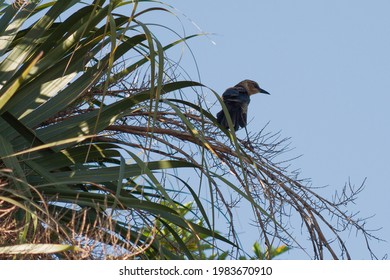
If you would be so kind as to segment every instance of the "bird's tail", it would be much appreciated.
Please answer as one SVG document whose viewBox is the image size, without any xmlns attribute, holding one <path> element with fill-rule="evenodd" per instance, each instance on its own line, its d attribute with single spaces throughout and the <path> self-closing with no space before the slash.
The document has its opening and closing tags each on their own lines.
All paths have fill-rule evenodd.
<svg viewBox="0 0 390 280">
<path fill-rule="evenodd" d="M 221 110 L 221 111 L 217 113 L 217 122 L 222 126 L 226 128 L 228 128 L 229 127 L 227 121 L 223 110 Z"/>
<path fill-rule="evenodd" d="M 221 111 L 217 113 L 217 122 L 222 126 L 227 129 L 229 129 L 229 125 L 227 119 L 223 110 L 221 110 Z M 239 114 L 236 113 L 238 112 L 232 112 L 232 113 L 230 116 L 232 120 L 235 131 L 237 131 L 239 128 Z"/>
</svg>

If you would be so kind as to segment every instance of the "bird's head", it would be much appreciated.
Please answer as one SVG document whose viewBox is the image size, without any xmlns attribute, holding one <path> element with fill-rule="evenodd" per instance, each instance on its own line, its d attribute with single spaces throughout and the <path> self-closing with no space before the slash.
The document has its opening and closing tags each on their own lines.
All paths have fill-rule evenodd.
<svg viewBox="0 0 390 280">
<path fill-rule="evenodd" d="M 250 80 L 246 79 L 248 80 L 244 80 L 237 84 L 236 86 L 241 86 L 245 88 L 249 95 L 252 95 L 258 93 L 269 94 L 271 94 L 261 88 L 260 87 L 257 82 Z"/>
</svg>

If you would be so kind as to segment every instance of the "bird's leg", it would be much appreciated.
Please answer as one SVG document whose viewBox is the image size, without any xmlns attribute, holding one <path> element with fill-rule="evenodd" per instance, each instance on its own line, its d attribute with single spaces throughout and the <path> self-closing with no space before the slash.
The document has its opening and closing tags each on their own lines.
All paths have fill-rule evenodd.
<svg viewBox="0 0 390 280">
<path fill-rule="evenodd" d="M 246 126 L 244 127 L 246 132 L 247 138 L 246 144 L 252 149 L 253 149 L 253 147 L 250 140 L 248 132 Z"/>
</svg>

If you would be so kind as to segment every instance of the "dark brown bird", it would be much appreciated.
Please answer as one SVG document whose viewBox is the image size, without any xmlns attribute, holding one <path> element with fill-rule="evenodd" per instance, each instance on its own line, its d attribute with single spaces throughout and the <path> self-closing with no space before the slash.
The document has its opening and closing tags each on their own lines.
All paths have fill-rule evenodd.
<svg viewBox="0 0 390 280">
<path fill-rule="evenodd" d="M 248 106 L 250 102 L 250 96 L 257 93 L 269 94 L 268 92 L 260 88 L 257 82 L 250 80 L 245 80 L 232 87 L 229 88 L 223 93 L 222 98 L 229 112 L 233 125 L 235 131 L 241 128 L 245 128 L 247 124 L 247 118 Z M 217 120 L 220 125 L 228 129 L 229 127 L 225 114 L 222 109 L 217 115 Z"/>
</svg>

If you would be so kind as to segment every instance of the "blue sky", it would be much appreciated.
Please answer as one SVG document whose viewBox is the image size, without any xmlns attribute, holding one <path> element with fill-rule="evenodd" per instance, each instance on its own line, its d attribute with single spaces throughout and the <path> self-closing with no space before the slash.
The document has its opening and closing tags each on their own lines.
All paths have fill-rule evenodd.
<svg viewBox="0 0 390 280">
<path fill-rule="evenodd" d="M 227 88 L 246 78 L 250 78 L 259 82 L 260 86 L 270 92 L 271 96 L 259 95 L 253 97 L 249 109 L 249 119 L 257 119 L 248 125 L 249 131 L 258 131 L 270 120 L 269 131 L 281 131 L 283 137 L 291 137 L 291 146 L 295 148 L 289 156 L 304 155 L 293 162 L 293 167 L 301 169 L 303 177 L 311 177 L 314 186 L 330 186 L 320 192 L 330 198 L 334 190 L 340 190 L 349 180 L 358 187 L 367 176 L 366 187 L 350 210 L 360 211 L 359 217 L 375 216 L 367 221 L 367 228 L 383 228 L 376 235 L 390 241 L 389 202 L 390 188 L 387 176 L 390 172 L 389 92 L 390 86 L 390 1 L 334 1 L 287 0 L 271 1 L 213 1 L 200 0 L 196 1 L 166 1 L 188 17 L 182 21 L 188 34 L 199 32 L 191 20 L 198 25 L 203 32 L 214 33 L 208 37 L 201 37 L 189 42 L 195 55 L 203 83 L 221 93 Z M 354 259 L 368 259 L 369 255 L 361 239 L 355 239 L 355 232 L 351 232 L 348 242 Z M 372 248 L 380 259 L 390 252 L 390 243 L 372 241 Z M 307 257 L 296 252 L 290 252 L 285 258 Z M 191 66 L 182 65 L 188 70 Z"/>
<path fill-rule="evenodd" d="M 366 177 L 366 187 L 355 204 L 350 206 L 351 211 L 360 211 L 359 217 L 374 216 L 367 221 L 367 228 L 383 228 L 375 234 L 389 241 L 380 243 L 373 241 L 370 245 L 379 259 L 390 253 L 390 232 L 389 209 L 390 187 L 386 176 L 390 173 L 390 131 L 389 127 L 390 113 L 389 107 L 390 99 L 388 92 L 390 88 L 390 0 L 365 1 L 361 0 L 293 0 L 252 0 L 230 1 L 215 0 L 179 1 L 167 0 L 177 11 L 187 34 L 198 33 L 199 29 L 210 34 L 188 41 L 195 56 L 203 83 L 222 94 L 225 89 L 247 78 L 258 81 L 263 88 L 270 92 L 271 96 L 257 95 L 252 98 L 249 110 L 249 120 L 256 119 L 248 124 L 248 131 L 258 132 L 269 121 L 268 131 L 281 131 L 282 136 L 291 138 L 291 146 L 296 148 L 286 156 L 292 157 L 302 155 L 291 164 L 293 169 L 301 168 L 302 177 L 311 177 L 314 186 L 329 186 L 318 191 L 329 199 L 335 190 L 340 190 L 349 180 L 358 187 Z M 347 243 L 354 259 L 369 259 L 369 254 L 361 238 L 355 238 L 355 232 L 351 232 Z M 182 67 L 195 78 L 197 74 L 188 49 Z M 301 251 L 291 250 L 281 258 L 308 258 Z M 179 22 L 173 18 L 172 27 L 176 30 Z M 237 133 L 241 138 L 245 135 L 243 130 Z M 252 244 L 256 237 L 251 235 L 249 239 Z"/>
</svg>

